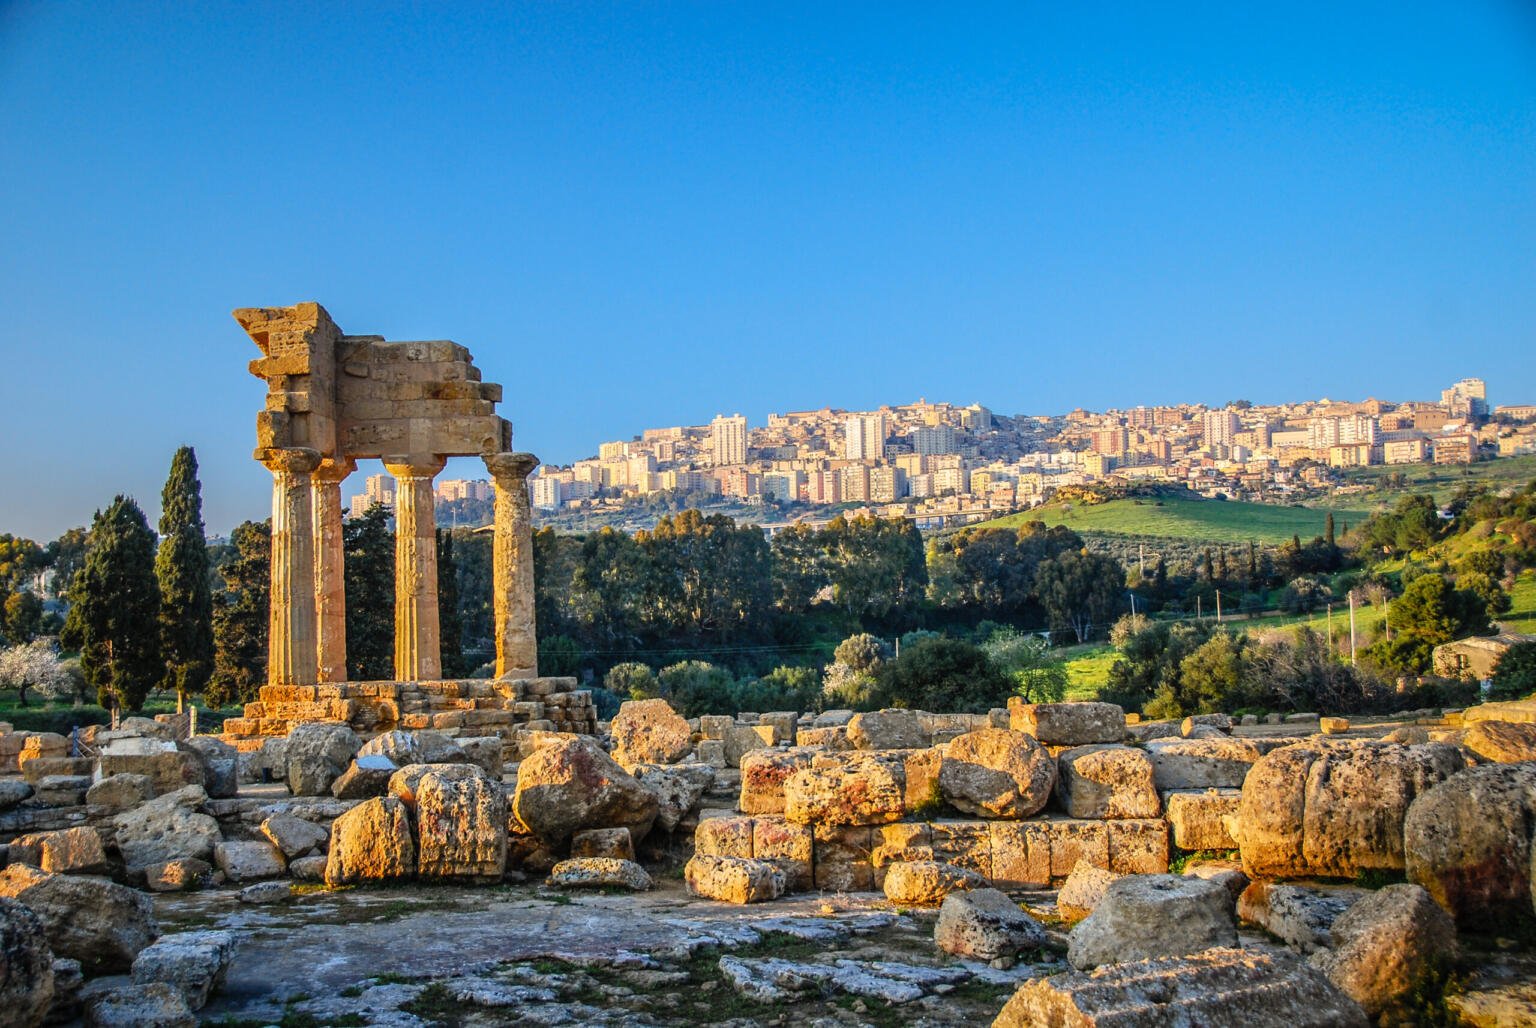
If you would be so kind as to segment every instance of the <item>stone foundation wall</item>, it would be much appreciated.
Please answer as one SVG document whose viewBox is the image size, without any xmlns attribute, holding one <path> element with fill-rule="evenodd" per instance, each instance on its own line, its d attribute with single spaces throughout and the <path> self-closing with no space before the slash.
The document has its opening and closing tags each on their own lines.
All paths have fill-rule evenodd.
<svg viewBox="0 0 1536 1028">
<path fill-rule="evenodd" d="M 398 729 L 509 736 L 515 728 L 593 734 L 598 724 L 590 692 L 576 688 L 575 678 L 541 677 L 504 680 L 474 679 L 411 682 L 354 682 L 296 686 L 262 686 L 257 702 L 246 704 L 242 716 L 225 720 L 223 739 L 242 750 L 256 749 L 268 738 L 285 736 L 300 724 L 314 722 L 344 723 L 364 737 Z"/>
</svg>

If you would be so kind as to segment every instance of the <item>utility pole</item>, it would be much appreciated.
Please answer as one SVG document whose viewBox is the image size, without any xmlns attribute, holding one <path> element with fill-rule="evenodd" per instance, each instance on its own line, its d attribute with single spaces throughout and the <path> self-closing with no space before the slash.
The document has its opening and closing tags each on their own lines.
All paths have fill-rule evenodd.
<svg viewBox="0 0 1536 1028">
<path fill-rule="evenodd" d="M 1138 571 L 1139 577 L 1145 578 L 1144 556 L 1144 544 L 1138 544 Z"/>
<path fill-rule="evenodd" d="M 1136 615 L 1136 597 L 1134 592 L 1128 590 L 1128 595 L 1130 599 L 1132 617 Z"/>
<path fill-rule="evenodd" d="M 1327 603 L 1327 640 L 1330 651 L 1332 653 L 1333 645 L 1332 616 L 1332 602 Z"/>
<path fill-rule="evenodd" d="M 1203 619 L 1203 609 L 1202 605 L 1203 597 L 1197 595 L 1197 621 Z"/>
<path fill-rule="evenodd" d="M 1221 624 L 1222 620 L 1221 591 L 1218 589 L 1216 592 L 1217 618 L 1217 623 Z"/>
<path fill-rule="evenodd" d="M 1356 645 L 1357 641 L 1356 630 L 1356 603 L 1355 592 L 1352 588 L 1348 594 L 1350 613 L 1350 643 L 1351 665 L 1356 665 Z"/>
</svg>

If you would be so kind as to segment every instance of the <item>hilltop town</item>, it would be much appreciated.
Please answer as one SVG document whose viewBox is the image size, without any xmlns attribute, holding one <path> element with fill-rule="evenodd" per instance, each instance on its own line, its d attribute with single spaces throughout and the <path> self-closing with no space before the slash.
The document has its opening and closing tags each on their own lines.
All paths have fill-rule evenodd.
<svg viewBox="0 0 1536 1028">
<path fill-rule="evenodd" d="M 756 428 L 742 414 L 722 415 L 703 425 L 649 428 L 627 440 L 604 441 L 595 455 L 566 466 L 543 466 L 529 480 L 533 509 L 545 524 L 575 515 L 585 527 L 640 510 L 722 505 L 766 523 L 842 513 L 916 519 L 922 528 L 972 522 L 1040 505 L 1070 486 L 1176 484 L 1207 497 L 1286 503 L 1349 492 L 1345 470 L 1376 466 L 1455 465 L 1536 452 L 1536 404 L 1489 406 L 1485 380 L 1468 377 L 1443 390 L 1438 401 L 1314 401 L 1261 405 L 1239 400 L 1218 408 L 1190 403 L 1093 412 L 1079 408 L 1063 415 L 1002 415 L 980 405 L 923 401 L 862 412 L 832 408 L 771 414 Z M 436 498 L 467 523 L 488 520 L 492 488 L 486 480 L 439 481 Z M 376 474 L 351 504 L 355 515 L 376 503 L 393 506 L 393 480 Z"/>
</svg>

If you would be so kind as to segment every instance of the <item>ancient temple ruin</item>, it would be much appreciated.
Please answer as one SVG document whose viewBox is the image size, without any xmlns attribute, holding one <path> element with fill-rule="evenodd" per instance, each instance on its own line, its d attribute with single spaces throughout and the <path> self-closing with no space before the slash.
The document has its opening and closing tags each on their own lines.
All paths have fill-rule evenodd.
<svg viewBox="0 0 1536 1028">
<path fill-rule="evenodd" d="M 305 720 L 344 720 L 375 731 L 411 720 L 423 728 L 459 715 L 504 716 L 582 731 L 590 719 L 587 703 L 550 704 L 556 696 L 580 699 L 572 681 L 538 679 L 530 505 L 525 481 L 539 461 L 531 454 L 512 451 L 512 426 L 495 412 L 502 386 L 483 381 L 467 348 L 446 340 L 390 342 L 379 336 L 346 335 L 318 302 L 287 307 L 238 309 L 232 313 L 262 352 L 248 367 L 268 385 L 265 408 L 258 415 L 255 457 L 274 473 L 268 685 L 228 731 L 235 737 L 268 735 Z M 433 479 L 451 456 L 481 456 L 495 484 L 493 564 L 496 684 L 442 682 Z M 395 682 L 338 687 L 347 680 L 341 484 L 362 458 L 379 458 L 396 480 Z"/>
</svg>

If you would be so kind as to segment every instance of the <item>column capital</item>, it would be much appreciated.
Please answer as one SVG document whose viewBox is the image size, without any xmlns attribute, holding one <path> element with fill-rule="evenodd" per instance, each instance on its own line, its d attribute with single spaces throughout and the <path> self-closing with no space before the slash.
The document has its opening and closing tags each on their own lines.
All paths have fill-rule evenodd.
<svg viewBox="0 0 1536 1028">
<path fill-rule="evenodd" d="M 525 480 L 540 463 L 538 458 L 533 454 L 524 452 L 505 452 L 501 453 L 482 455 L 482 459 L 493 479 L 499 481 L 505 478 L 516 480 Z"/>
<path fill-rule="evenodd" d="M 322 457 L 318 451 L 310 448 L 269 448 L 257 451 L 256 456 L 268 469 L 275 473 L 310 474 L 320 465 Z"/>
<path fill-rule="evenodd" d="M 446 458 L 436 455 L 387 455 L 382 458 L 382 462 L 389 473 L 397 479 L 410 478 L 433 478 L 442 471 L 446 464 Z"/>
<path fill-rule="evenodd" d="M 355 471 L 357 466 L 355 459 L 348 457 L 328 457 L 322 459 L 312 476 L 317 483 L 326 484 L 339 484 Z"/>
</svg>

